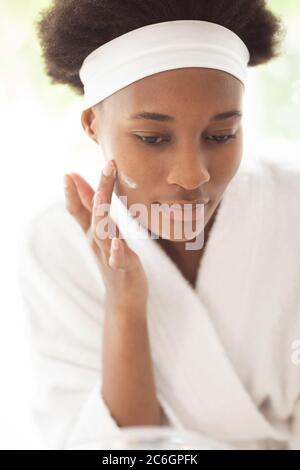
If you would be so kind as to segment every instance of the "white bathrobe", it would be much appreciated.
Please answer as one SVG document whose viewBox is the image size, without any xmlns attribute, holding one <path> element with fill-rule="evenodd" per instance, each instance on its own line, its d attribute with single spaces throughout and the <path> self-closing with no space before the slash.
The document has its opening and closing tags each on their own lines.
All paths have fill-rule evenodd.
<svg viewBox="0 0 300 470">
<path fill-rule="evenodd" d="M 207 243 L 194 290 L 155 240 L 130 237 L 126 241 L 140 256 L 148 279 L 150 290 L 147 317 L 157 396 L 165 414 L 165 424 L 198 432 L 240 449 L 300 449 L 300 168 L 291 160 L 277 162 L 257 161 L 241 165 L 225 192 Z M 101 354 L 104 313 L 103 309 L 104 285 L 94 255 L 82 230 L 65 208 L 62 200 L 35 216 L 26 237 L 20 268 L 20 279 L 28 321 L 37 385 L 37 395 L 34 399 L 34 415 L 48 448 L 57 449 L 76 449 L 97 442 L 109 433 L 117 436 L 121 431 L 101 397 Z M 114 194 L 111 209 L 123 207 L 123 218 L 118 224 L 128 223 L 135 234 L 137 224 Z"/>
</svg>

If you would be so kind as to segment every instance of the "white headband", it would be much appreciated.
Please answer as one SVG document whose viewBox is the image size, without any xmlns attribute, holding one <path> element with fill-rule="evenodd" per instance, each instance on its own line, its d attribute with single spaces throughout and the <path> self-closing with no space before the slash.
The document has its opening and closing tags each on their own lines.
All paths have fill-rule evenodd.
<svg viewBox="0 0 300 470">
<path fill-rule="evenodd" d="M 199 20 L 176 20 L 148 25 L 131 31 L 116 38 L 104 44 L 89 54 L 84 61 L 79 73 L 84 89 L 83 110 L 95 105 L 119 90 L 144 77 L 163 71 L 188 67 L 197 67 L 210 68 L 224 71 L 236 77 L 245 85 L 250 54 L 244 42 L 232 31 L 218 24 Z"/>
</svg>

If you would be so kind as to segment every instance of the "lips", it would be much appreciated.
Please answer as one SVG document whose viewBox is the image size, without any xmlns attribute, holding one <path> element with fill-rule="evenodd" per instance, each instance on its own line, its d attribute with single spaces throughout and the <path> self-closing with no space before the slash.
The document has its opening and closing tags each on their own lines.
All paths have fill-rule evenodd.
<svg viewBox="0 0 300 470">
<path fill-rule="evenodd" d="M 193 208 L 197 206 L 197 204 L 204 204 L 204 205 L 208 204 L 209 200 L 198 200 L 194 201 L 181 201 L 175 202 L 177 201 L 169 202 L 163 202 L 157 201 L 157 202 L 159 205 L 164 204 L 164 205 L 173 206 L 173 205 L 177 206 L 176 208 L 176 210 L 179 205 L 181 208 L 182 209 L 189 209 L 192 207 Z M 185 205 L 189 204 L 188 205 L 188 206 Z"/>
</svg>

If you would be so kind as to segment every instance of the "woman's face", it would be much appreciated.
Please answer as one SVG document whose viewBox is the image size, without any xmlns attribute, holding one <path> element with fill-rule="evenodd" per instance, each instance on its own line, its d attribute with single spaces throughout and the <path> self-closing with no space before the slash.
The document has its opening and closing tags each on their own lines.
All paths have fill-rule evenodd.
<svg viewBox="0 0 300 470">
<path fill-rule="evenodd" d="M 171 231 L 166 235 L 166 230 L 151 218 L 151 209 L 158 209 L 157 202 L 168 204 L 210 200 L 207 205 L 198 207 L 204 210 L 204 228 L 209 222 L 221 200 L 226 188 L 237 171 L 241 162 L 243 142 L 241 116 L 243 89 L 241 82 L 231 75 L 221 71 L 196 67 L 165 71 L 142 79 L 113 94 L 101 103 L 83 112 L 82 121 L 90 136 L 100 144 L 106 159 L 115 159 L 118 169 L 118 175 L 115 189 L 118 196 L 127 196 L 127 208 L 136 203 L 142 204 L 147 211 L 139 216 L 140 222 L 153 233 L 161 237 L 176 241 L 173 230 L 175 224 L 187 223 L 173 219 L 172 212 L 164 213 L 170 224 Z M 236 113 L 230 116 L 215 116 L 233 111 Z M 192 238 L 182 235 L 181 240 Z"/>
</svg>

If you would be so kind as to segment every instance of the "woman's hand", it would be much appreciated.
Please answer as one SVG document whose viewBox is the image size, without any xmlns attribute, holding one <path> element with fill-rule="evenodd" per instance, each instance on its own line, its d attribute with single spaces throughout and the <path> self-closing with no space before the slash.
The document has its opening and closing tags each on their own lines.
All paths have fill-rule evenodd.
<svg viewBox="0 0 300 470">
<path fill-rule="evenodd" d="M 102 204 L 110 204 L 117 171 L 116 163 L 111 159 L 106 165 L 102 173 L 99 186 L 95 193 L 91 187 L 80 175 L 73 173 L 64 176 L 66 208 L 83 229 L 95 254 L 106 289 L 106 300 L 108 309 L 117 310 L 145 311 L 148 297 L 148 282 L 140 260 L 137 254 L 130 249 L 124 238 L 120 238 L 120 230 L 116 226 L 116 236 L 112 241 L 101 225 L 107 228 L 106 224 L 100 223 L 104 219 L 115 226 L 107 213 L 103 208 Z"/>
</svg>

